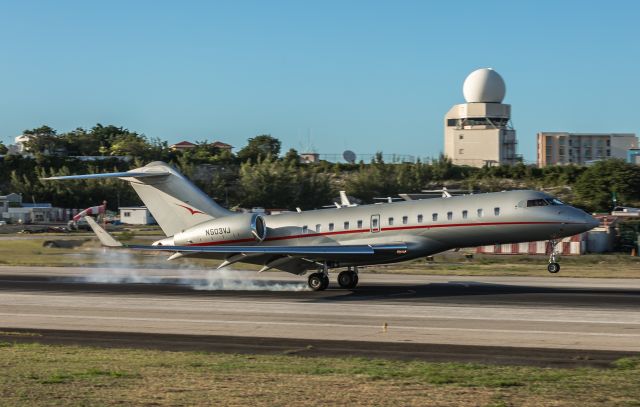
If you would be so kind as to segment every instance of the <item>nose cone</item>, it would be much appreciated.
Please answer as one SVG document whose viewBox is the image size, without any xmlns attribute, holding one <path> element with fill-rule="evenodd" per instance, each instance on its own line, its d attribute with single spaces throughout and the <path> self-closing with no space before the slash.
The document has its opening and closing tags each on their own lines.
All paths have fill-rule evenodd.
<svg viewBox="0 0 640 407">
<path fill-rule="evenodd" d="M 566 223 L 563 224 L 562 230 L 567 235 L 571 235 L 586 232 L 600 225 L 599 220 L 580 209 L 576 208 L 568 208 L 568 211 L 564 213 Z"/>
<path fill-rule="evenodd" d="M 586 230 L 590 230 L 600 225 L 600 221 L 594 217 L 590 215 L 587 214 L 586 217 L 586 222 L 588 229 Z"/>
</svg>

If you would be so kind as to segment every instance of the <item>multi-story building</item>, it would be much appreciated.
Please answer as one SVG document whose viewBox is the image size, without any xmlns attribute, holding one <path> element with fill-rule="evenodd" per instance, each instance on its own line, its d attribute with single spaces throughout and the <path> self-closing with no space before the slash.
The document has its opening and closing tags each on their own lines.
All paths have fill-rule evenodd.
<svg viewBox="0 0 640 407">
<path fill-rule="evenodd" d="M 551 165 L 565 165 L 570 164 L 585 165 L 591 162 L 611 158 L 628 159 L 628 150 L 638 147 L 638 139 L 634 133 L 579 133 L 557 132 L 539 132 L 537 136 L 537 162 L 539 167 Z"/>
<path fill-rule="evenodd" d="M 492 69 L 486 68 L 474 71 L 466 79 L 463 86 L 464 97 L 467 103 L 454 105 L 445 116 L 444 122 L 445 154 L 455 165 L 468 165 L 478 167 L 489 165 L 515 164 L 521 159 L 516 153 L 517 140 L 516 133 L 511 124 L 511 106 L 502 102 L 507 91 L 502 77 Z"/>
</svg>

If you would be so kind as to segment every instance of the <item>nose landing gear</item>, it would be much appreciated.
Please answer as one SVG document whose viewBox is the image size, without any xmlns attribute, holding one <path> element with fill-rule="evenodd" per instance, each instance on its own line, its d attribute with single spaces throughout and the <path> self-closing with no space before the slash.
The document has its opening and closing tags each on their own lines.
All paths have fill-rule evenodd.
<svg viewBox="0 0 640 407">
<path fill-rule="evenodd" d="M 558 241 L 554 239 L 553 239 L 549 241 L 551 245 L 551 251 L 549 261 L 549 265 L 548 263 L 547 268 L 548 272 L 554 274 L 559 272 L 560 270 L 560 265 L 557 261 L 558 255 L 556 248 Z"/>
</svg>

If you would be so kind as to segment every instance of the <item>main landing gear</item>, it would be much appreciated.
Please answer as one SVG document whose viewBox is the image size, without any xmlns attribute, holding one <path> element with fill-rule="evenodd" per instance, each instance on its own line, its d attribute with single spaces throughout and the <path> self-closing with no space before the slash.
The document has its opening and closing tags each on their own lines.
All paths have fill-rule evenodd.
<svg viewBox="0 0 640 407">
<path fill-rule="evenodd" d="M 329 286 L 328 266 L 325 264 L 320 267 L 319 271 L 309 275 L 308 280 L 309 288 L 314 291 L 320 291 L 324 290 Z M 356 287 L 358 283 L 358 274 L 357 267 L 349 267 L 348 269 L 339 273 L 337 280 L 341 288 L 352 289 Z"/>
<path fill-rule="evenodd" d="M 547 267 L 548 272 L 554 274 L 559 272 L 560 270 L 560 265 L 557 261 L 558 254 L 556 250 L 556 245 L 557 247 L 558 241 L 554 239 L 550 241 L 551 247 L 551 251 L 549 261 L 549 263 Z"/>
<path fill-rule="evenodd" d="M 358 276 L 357 267 L 353 267 L 353 270 L 350 266 L 348 269 L 339 273 L 337 280 L 341 288 L 352 289 L 356 287 L 358 283 Z"/>
</svg>

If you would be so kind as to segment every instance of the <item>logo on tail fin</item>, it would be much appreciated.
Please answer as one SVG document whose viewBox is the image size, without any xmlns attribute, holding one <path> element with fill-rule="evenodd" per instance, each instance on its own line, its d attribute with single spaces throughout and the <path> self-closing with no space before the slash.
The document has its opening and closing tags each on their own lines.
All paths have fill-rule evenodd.
<svg viewBox="0 0 640 407">
<path fill-rule="evenodd" d="M 190 212 L 191 214 L 192 215 L 199 214 L 203 214 L 205 213 L 198 210 L 194 209 L 184 205 L 178 204 L 177 203 L 175 204 L 183 208 L 184 208 Z"/>
</svg>

